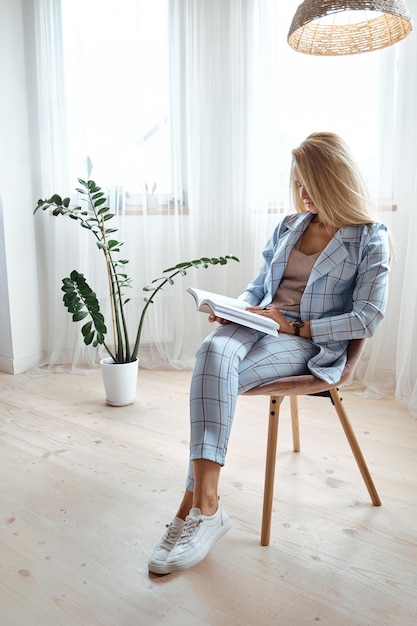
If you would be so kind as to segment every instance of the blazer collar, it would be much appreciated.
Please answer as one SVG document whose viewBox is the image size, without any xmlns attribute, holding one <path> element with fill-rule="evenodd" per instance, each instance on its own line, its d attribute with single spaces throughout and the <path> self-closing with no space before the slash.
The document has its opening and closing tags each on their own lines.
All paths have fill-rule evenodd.
<svg viewBox="0 0 417 626">
<path fill-rule="evenodd" d="M 307 287 L 319 278 L 325 275 L 342 262 L 347 257 L 348 253 L 345 240 L 351 238 L 352 234 L 347 232 L 351 228 L 340 228 L 320 255 L 314 265 L 307 284 Z M 276 259 L 279 268 L 277 272 L 281 273 L 283 267 L 285 268 L 291 251 L 296 242 L 305 230 L 313 217 L 312 213 L 307 212 L 291 215 L 286 222 L 287 236 L 286 244 L 282 249 L 282 255 L 278 255 Z"/>
</svg>

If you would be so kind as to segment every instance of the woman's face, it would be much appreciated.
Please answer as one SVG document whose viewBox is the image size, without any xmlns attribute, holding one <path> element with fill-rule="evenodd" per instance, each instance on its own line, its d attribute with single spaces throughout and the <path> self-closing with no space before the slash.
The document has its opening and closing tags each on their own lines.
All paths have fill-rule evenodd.
<svg viewBox="0 0 417 626">
<path fill-rule="evenodd" d="M 293 174 L 294 178 L 294 182 L 298 190 L 299 195 L 302 201 L 308 210 L 313 214 L 317 214 L 318 211 L 311 199 L 310 199 L 302 181 L 297 167 L 294 167 Z"/>
</svg>

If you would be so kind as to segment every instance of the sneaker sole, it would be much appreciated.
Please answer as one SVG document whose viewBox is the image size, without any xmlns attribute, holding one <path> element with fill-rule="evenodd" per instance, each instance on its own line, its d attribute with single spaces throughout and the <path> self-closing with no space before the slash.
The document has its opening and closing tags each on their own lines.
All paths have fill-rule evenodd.
<svg viewBox="0 0 417 626">
<path fill-rule="evenodd" d="M 166 569 L 166 573 L 172 573 L 177 571 L 181 571 L 192 567 L 202 561 L 207 555 L 214 544 L 231 529 L 232 525 L 232 521 L 229 517 L 205 546 L 204 549 L 195 554 L 194 559 L 187 559 L 186 561 L 177 563 L 171 563 L 167 562 Z"/>
<path fill-rule="evenodd" d="M 148 563 L 148 568 L 149 572 L 159 575 L 162 575 L 170 573 L 165 565 L 157 565 Z"/>
</svg>

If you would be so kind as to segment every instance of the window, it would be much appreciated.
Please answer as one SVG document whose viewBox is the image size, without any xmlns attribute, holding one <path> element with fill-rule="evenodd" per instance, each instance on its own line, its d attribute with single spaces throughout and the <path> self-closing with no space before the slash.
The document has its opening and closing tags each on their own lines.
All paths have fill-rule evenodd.
<svg viewBox="0 0 417 626">
<path fill-rule="evenodd" d="M 208 130 L 220 138 L 209 147 L 207 141 L 201 154 L 178 154 L 188 149 L 187 138 L 175 151 L 182 163 L 182 186 L 193 176 L 192 169 L 203 158 L 217 158 L 229 130 L 227 123 L 236 116 L 226 109 L 223 134 L 219 130 L 223 121 L 213 110 L 221 110 L 228 97 L 231 105 L 249 111 L 238 140 L 250 129 L 248 167 L 251 177 L 263 191 L 257 211 L 287 211 L 289 198 L 289 158 L 291 149 L 313 130 L 332 130 L 345 137 L 365 174 L 371 193 L 377 204 L 386 208 L 393 207 L 391 165 L 387 147 L 395 128 L 386 123 L 386 112 L 395 105 L 384 97 L 385 117 L 381 116 L 381 93 L 387 93 L 383 82 L 395 81 L 395 69 L 385 51 L 349 57 L 311 57 L 294 52 L 287 44 L 286 34 L 297 3 L 279 3 L 274 0 L 255 2 L 247 25 L 236 19 L 237 3 L 212 3 L 206 0 L 187 6 L 174 6 L 184 23 L 185 68 L 176 66 L 175 84 L 180 85 L 185 76 L 197 104 L 188 117 L 198 124 L 206 103 L 200 101 L 219 93 L 218 84 L 222 86 L 220 102 L 214 100 L 208 120 L 219 127 Z M 127 212 L 140 212 L 145 206 L 148 213 L 184 212 L 183 200 L 173 200 L 170 131 L 170 90 L 168 0 L 62 0 L 70 178 L 75 181 L 86 172 L 85 160 L 88 155 L 93 163 L 93 178 L 110 188 L 116 206 L 124 206 Z M 188 72 L 196 52 L 208 61 L 202 68 L 216 67 L 216 79 L 211 78 L 209 69 L 201 79 L 202 87 L 214 86 L 213 91 L 199 91 L 200 85 Z M 251 89 L 233 92 L 241 77 L 240 70 Z M 176 108 L 185 111 L 187 106 L 185 90 L 177 89 L 184 101 Z M 240 36 L 247 37 L 251 45 L 241 48 Z M 184 138 L 187 132 L 185 128 L 174 129 Z M 185 199 L 189 190 L 180 188 Z M 231 154 L 240 148 L 232 144 Z M 214 66 L 219 57 L 225 61 Z"/>
<path fill-rule="evenodd" d="M 68 131 L 70 179 L 76 181 L 78 177 L 86 176 L 86 157 L 90 158 L 93 165 L 92 177 L 103 186 L 110 187 L 117 200 L 119 193 L 126 193 L 126 210 L 142 203 L 145 196 L 149 205 L 156 201 L 168 204 L 172 187 L 170 159 L 167 0 L 61 0 Z"/>
</svg>

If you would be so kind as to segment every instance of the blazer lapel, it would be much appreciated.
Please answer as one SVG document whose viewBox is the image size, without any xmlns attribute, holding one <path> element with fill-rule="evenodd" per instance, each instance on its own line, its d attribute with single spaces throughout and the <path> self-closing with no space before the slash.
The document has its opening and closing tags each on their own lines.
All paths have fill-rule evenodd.
<svg viewBox="0 0 417 626">
<path fill-rule="evenodd" d="M 343 229 L 339 229 L 335 235 L 317 259 L 314 265 L 308 281 L 306 287 L 307 288 L 315 281 L 319 278 L 329 273 L 333 269 L 344 261 L 348 254 L 341 231 Z"/>
</svg>

